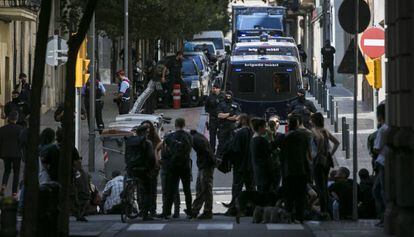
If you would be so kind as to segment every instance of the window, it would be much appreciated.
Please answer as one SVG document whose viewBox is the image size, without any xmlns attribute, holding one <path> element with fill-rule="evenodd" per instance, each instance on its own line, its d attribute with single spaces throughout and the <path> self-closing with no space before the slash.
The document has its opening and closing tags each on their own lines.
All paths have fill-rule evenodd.
<svg viewBox="0 0 414 237">
<path fill-rule="evenodd" d="M 193 59 L 185 59 L 182 63 L 182 73 L 187 76 L 197 75 L 197 72 L 194 63 Z"/>
<path fill-rule="evenodd" d="M 237 29 L 239 30 L 243 30 L 264 29 L 282 29 L 283 25 L 281 16 L 275 16 L 269 15 L 265 16 L 261 15 L 240 15 L 239 14 L 237 23 L 238 21 Z"/>
<path fill-rule="evenodd" d="M 224 49 L 223 40 L 222 38 L 200 38 L 198 39 L 194 39 L 194 41 L 212 41 L 216 49 L 220 50 Z"/>
<path fill-rule="evenodd" d="M 274 73 L 272 76 L 272 83 L 273 89 L 275 93 L 280 94 L 278 93 L 290 92 L 290 78 L 289 74 L 285 73 Z"/>
<path fill-rule="evenodd" d="M 238 76 L 238 91 L 241 93 L 253 93 L 255 89 L 255 75 L 252 73 L 240 73 Z"/>
</svg>

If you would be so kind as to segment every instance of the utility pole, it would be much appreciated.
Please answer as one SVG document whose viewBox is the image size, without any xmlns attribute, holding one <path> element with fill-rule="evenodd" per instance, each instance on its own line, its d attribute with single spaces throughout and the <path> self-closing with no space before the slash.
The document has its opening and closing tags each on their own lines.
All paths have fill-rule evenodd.
<svg viewBox="0 0 414 237">
<path fill-rule="evenodd" d="M 94 13 L 91 23 L 89 32 L 91 45 L 90 58 L 91 61 L 90 66 L 89 90 L 89 109 L 89 123 L 89 152 L 88 159 L 89 157 L 88 164 L 89 172 L 95 172 L 95 135 L 96 137 L 95 128 L 95 97 L 96 97 L 95 93 L 96 89 L 95 82 L 96 78 L 95 57 L 95 41 L 95 15 Z"/>
<path fill-rule="evenodd" d="M 357 131 L 357 106 L 358 84 L 358 72 L 359 72 L 358 68 L 359 62 L 358 63 L 359 49 L 359 42 L 358 38 L 359 24 L 359 0 L 355 0 L 355 22 L 354 45 L 355 58 L 354 79 L 354 98 L 353 111 L 354 115 L 353 126 L 353 220 L 356 221 L 358 220 L 358 206 L 357 181 L 358 175 L 357 177 L 358 167 L 357 140 L 358 136 Z"/>
<path fill-rule="evenodd" d="M 331 24 L 330 17 L 330 0 L 323 0 L 323 15 L 324 19 L 323 24 L 323 42 L 324 44 L 326 40 L 330 40 L 330 22 Z"/>
<path fill-rule="evenodd" d="M 124 71 L 126 76 L 128 77 L 128 49 L 129 51 L 128 42 L 128 6 L 129 2 L 128 0 L 124 0 L 124 55 L 123 53 L 124 59 Z"/>
</svg>

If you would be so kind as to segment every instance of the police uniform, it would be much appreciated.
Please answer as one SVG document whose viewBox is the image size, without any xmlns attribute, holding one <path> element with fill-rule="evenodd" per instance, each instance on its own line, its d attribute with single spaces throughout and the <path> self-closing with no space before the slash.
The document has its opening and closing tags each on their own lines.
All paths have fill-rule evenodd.
<svg viewBox="0 0 414 237">
<path fill-rule="evenodd" d="M 97 127 L 101 132 L 104 128 L 104 124 L 102 116 L 102 112 L 104 104 L 102 98 L 102 97 L 106 91 L 105 87 L 103 85 L 98 79 L 95 83 L 95 116 Z M 90 98 L 89 96 L 90 84 L 88 81 L 85 86 L 82 89 L 82 94 L 84 97 L 84 101 L 86 112 L 86 113 L 88 120 L 88 126 L 89 124 L 89 112 Z"/>
<path fill-rule="evenodd" d="M 217 135 L 218 139 L 218 145 L 216 154 L 220 157 L 222 156 L 225 143 L 230 140 L 231 136 L 233 136 L 233 134 L 235 127 L 235 122 L 237 121 L 231 121 L 227 119 L 219 119 L 218 127 L 218 131 Z M 230 113 L 230 116 L 238 115 L 242 112 L 241 111 L 239 104 L 235 102 L 223 100 L 224 101 L 221 101 L 218 107 L 218 114 L 223 113 Z"/>
<path fill-rule="evenodd" d="M 301 115 L 303 120 L 304 125 L 306 128 L 310 128 L 310 119 L 311 113 L 316 113 L 317 111 L 316 107 L 315 106 L 312 101 L 307 100 L 305 97 L 301 98 L 302 97 L 299 97 L 291 103 L 289 107 L 289 113 L 293 113 Z M 302 88 L 299 92 L 303 94 L 307 93 L 303 89 Z"/>
<path fill-rule="evenodd" d="M 214 153 L 216 149 L 216 145 L 217 131 L 219 122 L 218 115 L 218 108 L 220 103 L 223 99 L 223 94 L 221 93 L 217 95 L 213 93 L 212 93 L 206 98 L 205 110 L 209 115 L 209 121 L 208 125 L 209 135 L 209 139 L 211 147 Z"/>
<path fill-rule="evenodd" d="M 129 112 L 130 108 L 130 91 L 131 91 L 130 87 L 130 83 L 128 79 L 126 78 L 122 80 L 123 81 L 119 84 L 119 88 L 118 92 L 123 94 L 120 100 L 118 105 L 119 109 L 119 114 L 126 114 Z"/>
<path fill-rule="evenodd" d="M 323 68 L 323 82 L 324 86 L 326 83 L 327 71 L 329 68 L 331 86 L 335 86 L 334 77 L 334 55 L 336 51 L 334 47 L 330 45 L 328 46 L 325 45 L 321 50 L 321 53 L 323 57 L 322 70 Z"/>
</svg>

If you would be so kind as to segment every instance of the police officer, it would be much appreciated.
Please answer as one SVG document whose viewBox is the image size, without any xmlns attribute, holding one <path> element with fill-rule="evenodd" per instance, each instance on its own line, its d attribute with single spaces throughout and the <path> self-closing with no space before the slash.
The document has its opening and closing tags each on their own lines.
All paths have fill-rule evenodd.
<svg viewBox="0 0 414 237">
<path fill-rule="evenodd" d="M 182 62 L 184 58 L 183 52 L 181 51 L 177 51 L 174 57 L 167 61 L 164 68 L 161 79 L 162 84 L 167 82 L 168 91 L 166 97 L 166 104 L 171 106 L 172 102 L 172 92 L 174 84 L 180 84 L 181 90 L 182 91 L 184 96 L 187 96 L 187 87 L 182 78 Z M 166 79 L 167 69 L 168 71 L 168 80 L 166 80 Z"/>
<path fill-rule="evenodd" d="M 119 86 L 118 92 L 115 93 L 116 96 L 114 100 L 117 103 L 120 115 L 122 114 L 126 114 L 129 112 L 130 106 L 130 96 L 131 92 L 130 83 L 129 79 L 126 76 L 124 71 L 122 70 L 121 70 L 116 73 L 116 75 L 120 81 Z"/>
<path fill-rule="evenodd" d="M 102 98 L 105 94 L 106 90 L 102 82 L 98 79 L 96 79 L 95 82 L 95 116 L 97 127 L 100 132 L 104 129 L 104 124 L 102 116 L 103 105 L 104 105 Z M 90 89 L 90 83 L 89 81 L 83 86 L 82 91 L 82 95 L 84 98 L 84 106 L 85 104 L 86 113 L 88 121 L 88 126 L 89 124 L 89 115 L 90 95 L 89 97 Z"/>
<path fill-rule="evenodd" d="M 325 43 L 324 47 L 321 49 L 321 53 L 323 58 L 322 66 L 323 72 L 323 82 L 324 86 L 326 83 L 327 71 L 329 68 L 331 86 L 334 87 L 336 86 L 334 80 L 334 64 L 333 59 L 334 61 L 334 55 L 336 51 L 334 47 L 330 45 L 330 40 L 326 40 Z"/>
<path fill-rule="evenodd" d="M 304 125 L 306 128 L 310 128 L 310 118 L 311 114 L 318 112 L 315 106 L 312 101 L 307 100 L 305 96 L 307 92 L 303 89 L 299 89 L 297 93 L 297 98 L 290 105 L 288 111 L 289 115 L 296 114 L 300 115 L 302 117 Z"/>
<path fill-rule="evenodd" d="M 205 110 L 209 115 L 208 125 L 207 127 L 209 131 L 209 139 L 212 150 L 215 152 L 216 146 L 217 131 L 218 125 L 218 107 L 224 96 L 221 92 L 221 88 L 220 84 L 217 79 L 213 85 L 212 89 L 212 93 L 207 97 L 205 105 Z"/>
<path fill-rule="evenodd" d="M 216 155 L 220 158 L 222 158 L 223 153 L 225 146 L 226 141 L 229 141 L 233 134 L 235 127 L 236 122 L 241 111 L 239 104 L 233 101 L 233 93 L 230 91 L 226 91 L 225 95 L 224 100 L 220 102 L 218 109 L 218 117 L 219 121 L 218 130 L 218 145 Z"/>
</svg>

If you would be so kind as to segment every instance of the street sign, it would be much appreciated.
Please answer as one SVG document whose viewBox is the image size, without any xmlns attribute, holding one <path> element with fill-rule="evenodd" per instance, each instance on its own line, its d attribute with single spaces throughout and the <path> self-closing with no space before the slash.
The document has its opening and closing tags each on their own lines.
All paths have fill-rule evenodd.
<svg viewBox="0 0 414 237">
<path fill-rule="evenodd" d="M 351 74 L 355 73 L 355 59 L 354 40 L 352 39 L 344 56 L 338 68 L 338 73 L 347 74 Z M 361 74 L 368 74 L 369 72 L 367 65 L 363 56 L 359 48 L 358 49 L 358 73 Z"/>
<path fill-rule="evenodd" d="M 373 59 L 380 57 L 385 53 L 385 33 L 383 29 L 375 27 L 371 27 L 365 31 L 362 35 L 360 43 L 361 47 L 362 50 L 364 54 Z"/>
<path fill-rule="evenodd" d="M 50 37 L 47 45 L 46 62 L 48 65 L 53 66 L 58 66 L 63 64 L 67 62 L 68 58 L 67 56 L 68 48 L 67 42 L 62 38 L 57 35 L 52 36 L 54 37 Z"/>
<path fill-rule="evenodd" d="M 352 34 L 356 34 L 356 26 L 355 22 L 356 16 L 355 18 L 356 13 L 355 8 L 357 0 L 344 0 L 340 7 L 338 11 L 338 16 L 341 27 L 348 33 Z M 369 7 L 367 3 L 363 0 L 359 0 L 359 8 L 358 33 L 363 32 L 368 26 L 371 19 L 371 15 Z"/>
</svg>

